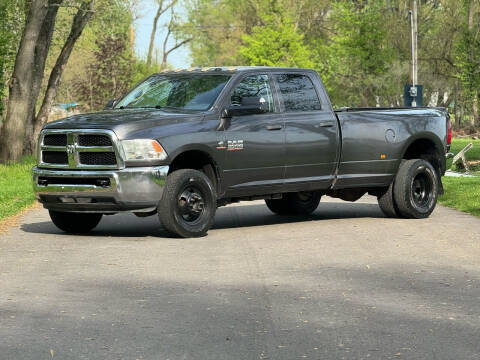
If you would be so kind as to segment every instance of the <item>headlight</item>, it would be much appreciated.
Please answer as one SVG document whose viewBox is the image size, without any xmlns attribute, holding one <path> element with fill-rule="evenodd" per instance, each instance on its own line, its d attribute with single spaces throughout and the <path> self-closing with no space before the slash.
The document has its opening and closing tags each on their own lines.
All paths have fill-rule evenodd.
<svg viewBox="0 0 480 360">
<path fill-rule="evenodd" d="M 133 140 L 125 140 L 121 141 L 124 150 L 125 156 L 125 161 L 134 161 L 163 160 L 167 158 L 167 154 L 163 148 L 156 140 L 146 139 L 135 139 Z"/>
</svg>

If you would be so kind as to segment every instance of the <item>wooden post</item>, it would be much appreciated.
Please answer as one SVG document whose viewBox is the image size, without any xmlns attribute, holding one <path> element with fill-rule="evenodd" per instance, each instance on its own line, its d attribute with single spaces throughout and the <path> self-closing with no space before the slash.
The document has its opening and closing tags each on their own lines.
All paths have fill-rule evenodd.
<svg viewBox="0 0 480 360">
<path fill-rule="evenodd" d="M 470 142 L 466 147 L 459 152 L 453 159 L 451 168 L 453 168 L 453 165 L 460 160 L 465 169 L 467 173 L 470 171 L 468 162 L 467 161 L 465 155 L 473 146 L 472 142 L 471 144 Z"/>
</svg>

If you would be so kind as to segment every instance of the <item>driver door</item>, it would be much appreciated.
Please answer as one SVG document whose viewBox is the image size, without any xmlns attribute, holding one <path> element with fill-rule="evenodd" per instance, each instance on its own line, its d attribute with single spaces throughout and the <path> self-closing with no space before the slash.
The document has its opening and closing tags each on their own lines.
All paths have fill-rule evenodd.
<svg viewBox="0 0 480 360">
<path fill-rule="evenodd" d="M 224 172 L 224 180 L 228 196 L 243 196 L 273 193 L 281 188 L 284 177 L 285 155 L 285 129 L 283 117 L 279 111 L 279 106 L 277 96 L 273 91 L 272 80 L 268 74 L 257 74 L 253 75 L 247 75 L 238 82 L 231 93 L 226 107 L 231 106 L 247 104 L 251 99 L 260 98 L 260 102 L 265 103 L 266 113 L 232 116 L 229 126 L 224 130 L 223 138 L 226 154 Z"/>
</svg>

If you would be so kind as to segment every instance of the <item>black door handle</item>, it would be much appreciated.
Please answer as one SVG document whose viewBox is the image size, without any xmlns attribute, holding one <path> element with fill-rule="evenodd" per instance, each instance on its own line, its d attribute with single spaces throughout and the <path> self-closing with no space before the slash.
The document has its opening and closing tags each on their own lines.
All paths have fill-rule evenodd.
<svg viewBox="0 0 480 360">
<path fill-rule="evenodd" d="M 332 121 L 323 121 L 318 124 L 318 127 L 332 127 L 334 126 L 334 122 Z"/>
<path fill-rule="evenodd" d="M 266 126 L 267 130 L 272 131 L 276 130 L 280 130 L 284 127 L 280 124 L 274 124 L 272 125 L 268 125 Z"/>
</svg>

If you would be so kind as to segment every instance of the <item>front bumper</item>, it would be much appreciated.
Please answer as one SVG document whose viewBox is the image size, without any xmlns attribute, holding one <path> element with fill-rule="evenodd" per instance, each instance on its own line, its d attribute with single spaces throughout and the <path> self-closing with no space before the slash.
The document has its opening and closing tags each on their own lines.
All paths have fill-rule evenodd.
<svg viewBox="0 0 480 360">
<path fill-rule="evenodd" d="M 37 198 L 46 209 L 69 212 L 82 212 L 113 213 L 125 211 L 148 212 L 155 210 L 162 196 L 169 167 L 164 165 L 155 167 L 134 167 L 117 170 L 93 170 L 89 171 L 77 170 L 56 170 L 34 167 L 32 170 L 33 188 Z"/>
</svg>

